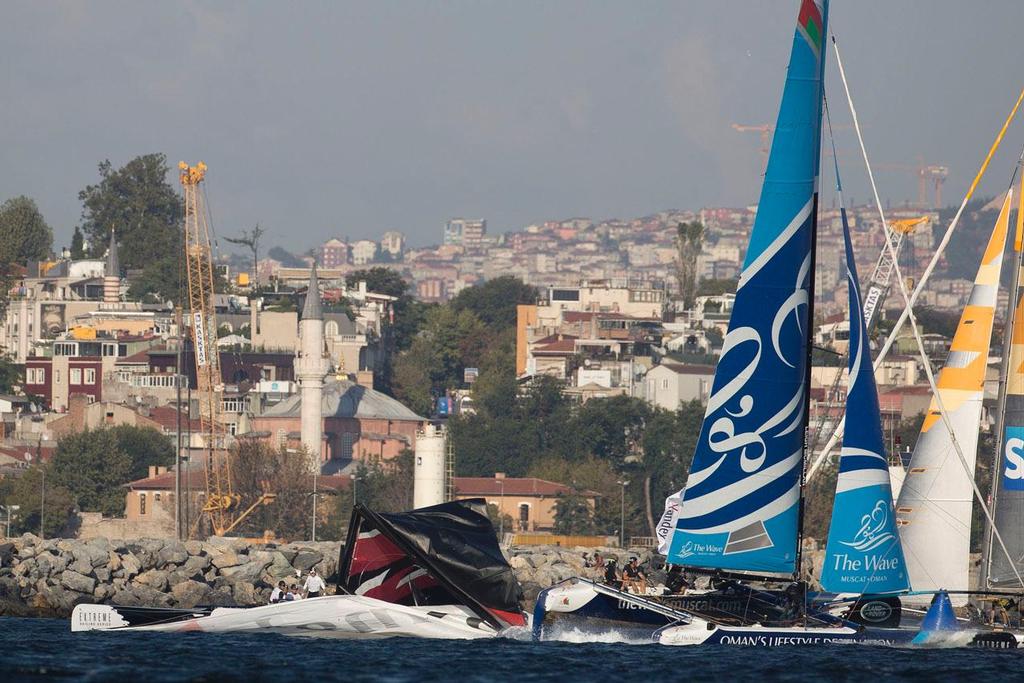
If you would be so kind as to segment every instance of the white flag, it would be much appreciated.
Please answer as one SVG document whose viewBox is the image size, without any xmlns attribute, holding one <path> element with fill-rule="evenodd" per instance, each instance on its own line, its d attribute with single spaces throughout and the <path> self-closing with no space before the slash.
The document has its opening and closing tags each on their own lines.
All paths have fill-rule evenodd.
<svg viewBox="0 0 1024 683">
<path fill-rule="evenodd" d="M 667 555 L 671 540 L 672 533 L 676 525 L 682 501 L 683 489 L 666 498 L 664 512 L 656 527 L 656 533 L 658 541 L 658 552 L 663 555 Z"/>
</svg>

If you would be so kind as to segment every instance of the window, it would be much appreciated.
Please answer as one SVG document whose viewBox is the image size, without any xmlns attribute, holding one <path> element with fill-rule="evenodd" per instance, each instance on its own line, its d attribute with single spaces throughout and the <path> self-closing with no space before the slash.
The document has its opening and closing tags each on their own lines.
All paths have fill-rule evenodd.
<svg viewBox="0 0 1024 683">
<path fill-rule="evenodd" d="M 86 368 L 84 376 L 84 383 L 87 384 L 92 385 L 96 383 L 96 370 L 92 368 Z"/>
<path fill-rule="evenodd" d="M 237 431 L 237 424 L 233 422 L 229 422 L 228 424 L 227 422 L 228 432 L 232 435 L 236 435 Z"/>
<path fill-rule="evenodd" d="M 663 379 L 662 382 L 662 388 L 664 389 L 668 389 L 669 387 L 669 380 L 667 379 Z"/>
<path fill-rule="evenodd" d="M 139 512 L 141 516 L 146 514 L 146 493 L 139 493 Z"/>
<path fill-rule="evenodd" d="M 519 506 L 519 525 L 520 531 L 529 531 L 530 511 L 530 505 L 527 503 L 521 503 Z"/>
<path fill-rule="evenodd" d="M 69 370 L 69 384 L 74 385 L 78 385 L 82 383 L 82 370 L 78 368 L 73 368 Z"/>
<path fill-rule="evenodd" d="M 60 384 L 61 382 L 61 371 L 56 369 L 53 371 L 53 375 L 54 383 L 56 384 Z"/>
<path fill-rule="evenodd" d="M 154 502 L 156 503 L 160 503 L 161 499 L 161 493 L 157 492 L 154 495 Z"/>
</svg>

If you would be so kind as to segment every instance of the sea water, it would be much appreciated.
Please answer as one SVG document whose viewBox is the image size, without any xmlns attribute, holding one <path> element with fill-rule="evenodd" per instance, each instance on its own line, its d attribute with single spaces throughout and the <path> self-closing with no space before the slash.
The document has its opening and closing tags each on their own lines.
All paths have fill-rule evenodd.
<svg viewBox="0 0 1024 683">
<path fill-rule="evenodd" d="M 516 683 L 577 680 L 602 683 L 686 682 L 690 681 L 905 680 L 933 681 L 990 680 L 1024 668 L 1024 651 L 986 651 L 967 649 L 906 649 L 845 646 L 826 648 L 787 648 L 770 650 L 735 647 L 666 647 L 607 631 L 592 635 L 576 629 L 562 633 L 559 640 L 534 643 L 527 636 L 471 641 L 400 639 L 353 641 L 288 637 L 270 634 L 70 633 L 66 620 L 0 618 L 0 681 L 67 680 L 141 682 L 196 680 L 215 681 L 376 681 L 422 683 L 437 681 L 468 683 L 479 681 L 512 681 Z"/>
</svg>

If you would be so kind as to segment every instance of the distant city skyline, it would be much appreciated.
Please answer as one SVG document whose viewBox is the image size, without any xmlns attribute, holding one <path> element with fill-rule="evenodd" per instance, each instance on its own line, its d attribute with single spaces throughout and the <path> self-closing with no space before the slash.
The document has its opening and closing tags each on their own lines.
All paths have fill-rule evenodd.
<svg viewBox="0 0 1024 683">
<path fill-rule="evenodd" d="M 116 167 L 146 152 L 165 152 L 172 169 L 179 159 L 209 164 L 208 193 L 217 233 L 232 236 L 258 222 L 268 230 L 264 242 L 302 252 L 332 237 L 379 240 L 388 229 L 402 231 L 413 246 L 440 243 L 449 218 L 486 218 L 490 235 L 550 219 L 631 217 L 666 210 L 756 203 L 762 165 L 759 134 L 734 130 L 732 126 L 774 123 L 798 2 L 783 2 L 598 4 L 579 2 L 495 4 L 453 3 L 145 4 L 37 2 L 12 5 L 0 34 L 7 49 L 7 94 L 2 139 L 7 163 L 0 170 L 0 200 L 23 193 L 35 199 L 55 231 L 55 248 L 67 244 L 81 212 L 77 192 L 98 179 L 96 164 L 108 157 Z M 958 202 L 1019 90 L 1016 32 L 1024 19 L 1024 5 L 1009 0 L 967 5 L 949 0 L 832 4 L 832 18 L 884 199 L 896 202 L 917 197 L 917 181 L 906 167 L 922 162 L 949 166 L 944 203 Z M 869 192 L 851 129 L 836 132 L 848 199 L 866 201 Z M 1002 192 L 1024 137 L 1020 120 L 1013 126 L 978 195 Z M 830 50 L 827 88 L 836 124 L 848 124 L 849 116 Z M 831 203 L 831 172 L 822 177 L 823 203 Z"/>
</svg>

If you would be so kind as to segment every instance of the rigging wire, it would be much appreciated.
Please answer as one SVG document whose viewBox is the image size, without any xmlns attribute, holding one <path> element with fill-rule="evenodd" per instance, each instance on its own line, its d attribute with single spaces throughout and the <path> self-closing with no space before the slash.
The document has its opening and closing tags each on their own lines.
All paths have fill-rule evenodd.
<svg viewBox="0 0 1024 683">
<path fill-rule="evenodd" d="M 1015 117 L 1024 99 L 1024 89 L 1022 89 L 1012 109 L 1003 124 L 963 199 L 961 204 L 909 299 L 907 306 L 898 319 L 875 359 L 873 368 L 876 372 L 881 366 L 885 358 L 918 298 L 923 291 L 934 269 L 949 243 L 965 208 L 985 173 L 991 160 L 1001 143 L 1010 124 Z M 835 428 L 831 437 L 810 467 L 806 478 L 809 482 L 821 466 L 828 455 L 842 436 L 845 425 L 844 417 Z M 853 118 L 855 129 L 861 138 L 859 125 L 840 58 L 837 43 L 832 33 L 834 47 L 840 72 Z M 868 171 L 873 183 L 873 175 L 861 140 L 861 145 Z"/>
<path fill-rule="evenodd" d="M 954 449 L 996 539 L 1012 566 L 1017 579 L 1024 588 L 1024 581 L 996 525 L 990 510 L 979 488 L 959 442 L 935 380 L 913 311 L 916 298 L 936 262 L 963 210 L 968 198 L 972 195 L 984 171 L 995 152 L 995 146 L 992 147 L 941 244 L 913 295 L 909 294 L 901 273 L 895 249 L 892 243 L 890 231 L 883 211 L 858 120 L 839 52 L 837 41 L 833 32 L 832 38 L 837 64 L 846 94 L 859 144 L 866 166 L 876 205 L 878 209 L 888 250 L 894 261 L 895 273 L 906 307 L 876 361 L 876 366 L 882 360 L 903 320 L 908 318 L 922 359 L 926 376 L 944 425 L 948 432 Z M 1001 141 L 1012 118 L 1024 98 L 1023 89 L 1013 110 L 997 137 L 997 144 Z M 1011 191 L 1020 163 L 1024 158 L 1024 147 L 1010 183 Z"/>
</svg>

